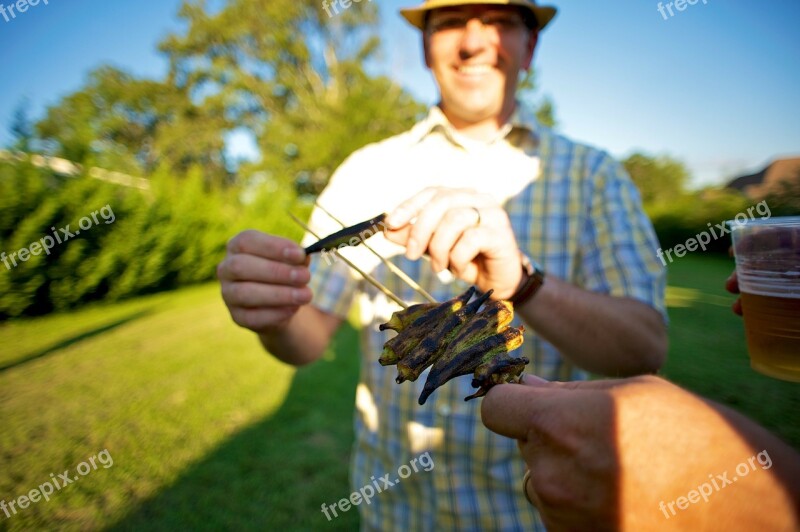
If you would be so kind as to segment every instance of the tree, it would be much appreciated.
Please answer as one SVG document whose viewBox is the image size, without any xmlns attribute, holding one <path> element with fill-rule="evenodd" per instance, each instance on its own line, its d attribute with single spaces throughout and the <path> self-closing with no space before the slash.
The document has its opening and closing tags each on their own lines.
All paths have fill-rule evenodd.
<svg viewBox="0 0 800 532">
<path fill-rule="evenodd" d="M 553 100 L 548 96 L 538 98 L 537 94 L 536 71 L 532 67 L 520 80 L 518 84 L 518 99 L 534 110 L 537 121 L 542 125 L 548 127 L 553 128 L 557 126 L 557 121 L 555 117 L 555 108 Z"/>
<path fill-rule="evenodd" d="M 363 65 L 373 57 L 379 46 L 376 5 L 366 2 L 353 4 L 335 16 L 329 16 L 318 0 L 231 0 L 212 15 L 203 0 L 192 2 L 186 0 L 179 14 L 188 24 L 185 35 L 171 35 L 160 46 L 170 59 L 170 81 L 192 95 L 202 95 L 203 109 L 226 117 L 253 134 L 262 153 L 262 160 L 247 167 L 245 173 L 265 171 L 281 184 L 314 194 L 324 186 L 332 172 L 351 152 L 369 142 L 384 138 L 408 128 L 423 109 L 403 90 L 387 78 L 367 76 Z"/>
<path fill-rule="evenodd" d="M 28 114 L 29 100 L 25 97 L 17 106 L 14 111 L 10 128 L 9 129 L 14 140 L 10 146 L 13 150 L 27 152 L 31 150 L 34 139 L 34 132 L 33 125 Z"/>
<path fill-rule="evenodd" d="M 169 83 L 137 78 L 117 68 L 106 66 L 92 72 L 84 88 L 64 98 L 56 105 L 48 109 L 46 117 L 37 124 L 38 133 L 50 147 L 49 152 L 80 163 L 91 163 L 121 171 L 150 173 L 164 163 L 179 173 L 185 173 L 191 167 L 200 166 L 208 175 L 223 179 L 227 173 L 224 151 L 224 131 L 234 126 L 231 122 L 211 109 L 204 109 L 193 103 L 187 92 Z"/>
<path fill-rule="evenodd" d="M 623 165 L 639 189 L 644 205 L 664 203 L 674 200 L 682 196 L 690 176 L 689 171 L 682 162 L 665 155 L 654 157 L 636 152 L 623 161 Z"/>
</svg>

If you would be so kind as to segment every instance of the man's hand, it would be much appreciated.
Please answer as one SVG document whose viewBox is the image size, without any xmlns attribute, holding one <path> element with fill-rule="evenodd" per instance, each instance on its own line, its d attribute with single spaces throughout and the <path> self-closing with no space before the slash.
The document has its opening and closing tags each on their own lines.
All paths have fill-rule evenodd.
<svg viewBox="0 0 800 532">
<path fill-rule="evenodd" d="M 302 248 L 290 240 L 250 230 L 242 232 L 228 242 L 228 256 L 219 264 L 217 271 L 222 287 L 222 295 L 233 319 L 236 323 L 257 333 L 264 347 L 276 357 L 289 364 L 298 365 L 308 364 L 319 358 L 343 320 L 308 304 L 312 298 L 311 290 L 306 286 L 310 280 L 309 261 Z"/>
<path fill-rule="evenodd" d="M 389 239 L 406 247 L 406 256 L 414 261 L 427 252 L 431 258 L 433 269 L 438 272 L 448 269 L 461 279 L 476 286 L 483 291 L 494 289 L 493 299 L 509 298 L 517 289 L 522 279 L 522 273 L 520 252 L 506 212 L 491 196 L 466 189 L 451 189 L 433 186 L 424 190 L 399 205 L 386 219 L 386 224 L 391 228 L 386 234 Z"/>
<path fill-rule="evenodd" d="M 290 240 L 251 230 L 242 232 L 230 240 L 227 246 L 228 253 L 225 259 L 218 265 L 217 274 L 221 284 L 222 295 L 233 319 L 237 324 L 260 334 L 267 333 L 277 328 L 286 326 L 301 306 L 311 301 L 312 293 L 306 285 L 310 279 L 307 258 L 302 248 Z"/>
<path fill-rule="evenodd" d="M 726 408 L 707 401 L 652 375 L 622 380 L 552 383 L 526 375 L 524 385 L 502 385 L 492 388 L 482 402 L 482 422 L 494 432 L 519 440 L 520 451 L 532 474 L 525 489 L 539 509 L 548 530 L 663 529 L 770 529 L 791 530 L 800 525 L 800 457 L 790 447 L 750 420 Z M 741 476 L 738 481 L 680 508 L 675 501 L 715 479 L 715 475 Z M 769 454 L 770 466 L 750 459 L 764 450 Z M 748 473 L 736 472 L 742 462 L 748 467 Z"/>
<path fill-rule="evenodd" d="M 390 229 L 386 234 L 389 239 L 407 247 L 407 258 L 418 259 L 426 250 L 436 271 L 449 269 L 459 278 L 477 286 L 482 292 L 494 288 L 493 299 L 507 299 L 517 291 L 523 278 L 520 251 L 507 214 L 492 196 L 465 189 L 427 188 L 398 206 L 385 220 Z M 560 280 L 550 272 L 547 279 L 535 297 L 515 307 L 515 311 L 529 328 L 551 343 L 565 356 L 581 368 L 604 375 L 624 376 L 658 371 L 666 355 L 666 329 L 661 315 L 647 304 L 628 298 L 620 298 L 588 291 Z"/>
<path fill-rule="evenodd" d="M 733 294 L 738 294 L 740 293 L 736 271 L 735 270 L 727 280 L 725 286 L 728 291 Z M 735 314 L 742 316 L 743 314 L 741 300 L 738 296 L 732 305 L 732 309 Z"/>
</svg>

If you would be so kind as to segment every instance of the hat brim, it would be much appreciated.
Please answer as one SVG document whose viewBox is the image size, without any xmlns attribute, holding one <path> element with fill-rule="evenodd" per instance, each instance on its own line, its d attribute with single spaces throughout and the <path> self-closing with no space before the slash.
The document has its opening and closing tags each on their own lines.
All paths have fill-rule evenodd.
<svg viewBox="0 0 800 532">
<path fill-rule="evenodd" d="M 428 11 L 439 8 L 463 5 L 479 4 L 500 5 L 513 5 L 526 8 L 533 12 L 536 17 L 539 30 L 543 29 L 555 16 L 557 12 L 557 8 L 550 6 L 541 6 L 533 5 L 529 2 L 524 0 L 485 0 L 469 1 L 447 0 L 432 0 L 419 7 L 401 9 L 400 13 L 410 24 L 421 30 L 424 30 L 425 16 Z"/>
</svg>

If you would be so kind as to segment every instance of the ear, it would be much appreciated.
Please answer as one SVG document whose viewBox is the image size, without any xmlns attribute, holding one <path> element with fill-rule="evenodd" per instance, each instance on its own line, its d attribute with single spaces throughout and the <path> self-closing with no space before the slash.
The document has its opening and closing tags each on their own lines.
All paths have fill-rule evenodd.
<svg viewBox="0 0 800 532">
<path fill-rule="evenodd" d="M 525 57 L 523 61 L 522 66 L 525 70 L 529 70 L 533 59 L 536 46 L 538 42 L 539 31 L 537 27 L 536 29 L 531 30 L 528 34 L 528 40 L 525 53 Z"/>
</svg>

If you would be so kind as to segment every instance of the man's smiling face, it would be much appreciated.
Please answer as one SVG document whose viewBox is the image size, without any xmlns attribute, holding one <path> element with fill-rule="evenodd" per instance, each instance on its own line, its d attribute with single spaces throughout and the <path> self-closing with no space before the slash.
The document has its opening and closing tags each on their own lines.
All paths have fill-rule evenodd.
<svg viewBox="0 0 800 532">
<path fill-rule="evenodd" d="M 539 32 L 527 28 L 518 8 L 510 6 L 486 5 L 471 5 L 431 10 L 424 36 L 424 43 L 426 63 L 433 73 L 440 91 L 443 110 L 456 127 L 483 122 L 494 118 L 500 123 L 507 119 L 513 110 L 519 71 L 530 67 Z"/>
</svg>

